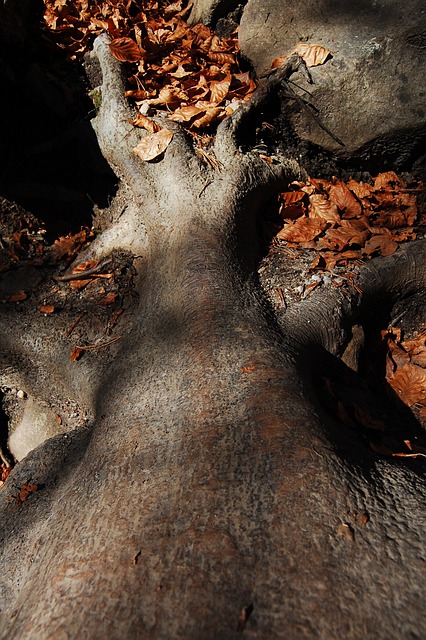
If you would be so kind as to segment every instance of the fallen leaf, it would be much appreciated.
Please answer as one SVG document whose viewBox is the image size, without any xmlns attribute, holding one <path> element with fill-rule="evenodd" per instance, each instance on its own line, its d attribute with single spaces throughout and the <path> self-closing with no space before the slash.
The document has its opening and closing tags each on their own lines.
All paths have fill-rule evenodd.
<svg viewBox="0 0 426 640">
<path fill-rule="evenodd" d="M 277 68 L 281 66 L 288 60 L 288 56 L 280 56 L 276 58 L 275 58 L 272 63 L 271 68 Z"/>
<path fill-rule="evenodd" d="M 337 205 L 331 201 L 331 200 L 320 194 L 312 194 L 309 198 L 309 216 L 313 218 L 318 218 L 331 223 L 340 223 L 340 217 L 338 213 Z"/>
<path fill-rule="evenodd" d="M 204 114 L 196 118 L 193 122 L 193 127 L 198 128 L 202 128 L 211 124 L 215 122 L 222 113 L 222 107 L 211 107 L 206 110 Z"/>
<path fill-rule="evenodd" d="M 253 365 L 249 365 L 251 366 L 244 367 L 240 369 L 240 373 L 244 373 L 247 374 L 252 373 L 255 369 L 256 367 Z"/>
<path fill-rule="evenodd" d="M 209 59 L 222 65 L 226 64 L 230 64 L 232 65 L 236 63 L 236 60 L 234 55 L 230 53 L 216 53 L 211 51 L 207 53 Z"/>
<path fill-rule="evenodd" d="M 340 524 L 337 531 L 338 535 L 352 542 L 355 538 L 354 532 L 352 528 L 349 524 L 345 523 L 341 523 L 343 524 Z"/>
<path fill-rule="evenodd" d="M 360 199 L 369 198 L 374 191 L 374 187 L 368 184 L 361 182 L 356 181 L 351 178 L 347 183 L 347 187 Z"/>
<path fill-rule="evenodd" d="M 10 295 L 7 300 L 9 302 L 14 302 L 23 301 L 27 299 L 27 294 L 22 290 L 20 290 Z"/>
<path fill-rule="evenodd" d="M 365 244 L 363 252 L 367 255 L 371 255 L 375 253 L 383 256 L 387 256 L 391 255 L 395 252 L 398 247 L 398 244 L 384 234 L 372 236 Z"/>
<path fill-rule="evenodd" d="M 2 463 L 0 466 L 0 485 L 5 482 L 6 479 L 12 470 L 14 468 L 6 463 Z"/>
<path fill-rule="evenodd" d="M 345 184 L 341 181 L 337 181 L 330 187 L 329 192 L 330 200 L 335 203 L 340 211 L 341 211 L 344 218 L 351 218 L 358 217 L 361 213 L 362 209 L 361 205 Z"/>
<path fill-rule="evenodd" d="M 64 258 L 74 258 L 82 247 L 93 237 L 93 232 L 86 227 L 76 234 L 71 234 L 57 238 L 50 249 L 50 256 L 53 261 L 58 261 Z"/>
<path fill-rule="evenodd" d="M 228 93 L 230 87 L 231 81 L 231 76 L 229 72 L 223 80 L 211 83 L 210 88 L 211 94 L 210 101 L 218 104 L 224 100 Z"/>
<path fill-rule="evenodd" d="M 374 185 L 375 189 L 380 189 L 387 188 L 395 186 L 396 187 L 403 188 L 406 186 L 405 182 L 400 179 L 395 172 L 391 171 L 387 171 L 389 172 L 384 172 L 379 174 L 374 180 Z"/>
<path fill-rule="evenodd" d="M 194 105 L 185 106 L 175 110 L 173 114 L 169 118 L 170 120 L 178 122 L 188 122 L 201 113 L 202 113 L 202 109 L 198 108 Z"/>
<path fill-rule="evenodd" d="M 53 314 L 55 311 L 55 306 L 51 305 L 43 305 L 39 307 L 39 311 L 44 314 Z"/>
<path fill-rule="evenodd" d="M 80 358 L 84 351 L 85 350 L 77 346 L 73 348 L 70 353 L 70 358 L 72 361 L 76 361 Z"/>
<path fill-rule="evenodd" d="M 162 130 L 162 126 L 152 120 L 144 115 L 139 113 L 135 119 L 129 123 L 135 126 L 144 128 L 150 133 L 156 133 Z"/>
<path fill-rule="evenodd" d="M 300 42 L 293 51 L 298 54 L 302 57 L 305 62 L 307 66 L 316 66 L 324 64 L 329 57 L 333 57 L 330 51 L 324 47 L 320 45 L 309 44 L 305 42 Z"/>
<path fill-rule="evenodd" d="M 326 221 L 319 219 L 314 219 L 305 217 L 301 217 L 292 223 L 287 223 L 281 231 L 275 236 L 279 239 L 298 243 L 307 242 L 314 239 L 320 235 L 326 226 Z"/>
<path fill-rule="evenodd" d="M 412 363 L 408 363 L 397 369 L 394 374 L 388 381 L 391 386 L 405 404 L 411 406 L 417 403 L 422 404 L 426 402 L 426 370 Z"/>
<path fill-rule="evenodd" d="M 167 129 L 163 129 L 156 133 L 149 134 L 144 137 L 133 150 L 133 151 L 141 160 L 146 161 L 154 160 L 166 150 L 173 137 L 173 132 Z"/>
<path fill-rule="evenodd" d="M 111 53 L 115 58 L 121 62 L 135 62 L 139 61 L 142 57 L 141 51 L 136 43 L 131 38 L 127 37 L 120 37 L 112 40 L 109 45 Z"/>
<path fill-rule="evenodd" d="M 22 503 L 25 502 L 29 495 L 34 492 L 38 490 L 38 485 L 32 484 L 24 484 L 18 494 L 17 501 L 18 503 Z"/>
<path fill-rule="evenodd" d="M 107 305 L 114 303 L 118 297 L 118 293 L 111 293 L 103 297 L 100 301 L 99 300 L 100 304 Z"/>
</svg>

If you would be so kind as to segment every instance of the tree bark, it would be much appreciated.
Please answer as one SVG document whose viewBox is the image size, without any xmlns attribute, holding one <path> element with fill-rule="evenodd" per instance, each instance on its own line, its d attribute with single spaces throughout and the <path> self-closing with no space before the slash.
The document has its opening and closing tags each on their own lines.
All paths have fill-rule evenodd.
<svg viewBox="0 0 426 640">
<path fill-rule="evenodd" d="M 318 402 L 313 380 L 326 354 L 340 351 L 344 342 L 347 328 L 374 296 L 404 297 L 424 286 L 425 241 L 413 244 L 404 252 L 366 266 L 360 278 L 363 297 L 312 296 L 277 321 L 259 285 L 256 273 L 256 218 L 272 194 L 304 173 L 294 161 L 284 159 L 275 166 L 237 148 L 243 112 L 221 124 L 214 149 L 222 169 L 206 169 L 179 128 L 160 162 L 142 163 L 131 151 L 137 142 L 123 94 L 119 63 L 110 57 L 107 37 L 99 37 L 94 50 L 103 70 L 102 105 L 94 124 L 102 153 L 127 189 L 131 215 L 147 230 L 137 262 L 139 305 L 122 325 L 122 339 L 111 348 L 109 358 L 63 365 L 61 389 L 87 410 L 91 426 L 52 439 L 31 453 L 15 468 L 0 496 L 3 512 L 1 638 L 194 638 L 362 638 L 420 638 L 426 631 L 421 524 L 425 487 L 421 463 L 397 463 L 373 456 L 358 436 L 331 419 Z M 26 382 L 36 395 L 48 397 L 45 381 L 55 362 L 65 362 L 62 341 L 40 357 L 43 373 Z M 18 506 L 11 500 L 9 488 L 30 481 L 43 488 Z M 116 224 L 117 246 L 130 248 L 123 218 Z M 89 251 L 103 258 L 102 238 Z M 3 353 L 16 359 L 16 344 L 8 344 Z M 27 358 L 28 346 L 18 341 Z"/>
</svg>

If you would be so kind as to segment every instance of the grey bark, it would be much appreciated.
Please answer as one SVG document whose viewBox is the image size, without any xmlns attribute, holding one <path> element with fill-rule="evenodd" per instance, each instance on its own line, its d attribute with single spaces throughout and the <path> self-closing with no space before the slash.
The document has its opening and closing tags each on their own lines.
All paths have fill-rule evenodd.
<svg viewBox="0 0 426 640">
<path fill-rule="evenodd" d="M 94 356 L 71 364 L 62 339 L 37 351 L 38 375 L 27 373 L 24 385 L 38 398 L 64 393 L 86 411 L 90 426 L 52 439 L 28 455 L 14 470 L 1 493 L 1 637 L 18 640 L 53 638 L 233 638 L 422 638 L 425 634 L 422 525 L 425 487 L 421 461 L 415 466 L 375 457 L 357 436 L 327 417 L 315 396 L 312 380 L 323 353 L 341 347 L 345 323 L 362 310 L 363 300 L 341 301 L 337 296 L 313 297 L 277 324 L 254 275 L 257 213 L 271 194 L 302 174 L 296 163 L 285 159 L 273 166 L 238 148 L 239 115 L 221 124 L 214 149 L 223 167 L 219 173 L 202 165 L 179 128 L 161 162 L 142 163 L 131 153 L 135 142 L 122 92 L 120 65 L 110 57 L 107 39 L 101 36 L 94 47 L 103 73 L 102 106 L 94 125 L 102 152 L 123 183 L 134 227 L 140 232 L 137 287 L 140 303 L 122 324 L 123 336 L 102 359 Z M 426 285 L 423 264 L 426 248 L 423 240 L 404 252 L 366 267 L 361 279 L 367 298 L 386 294 L 396 299 Z M 3 378 L 17 376 L 24 360 L 34 356 L 31 341 L 42 325 L 27 326 L 27 336 L 10 339 L 14 318 L 3 311 Z M 110 234 L 114 246 L 133 247 L 125 216 Z M 19 506 L 9 497 L 28 480 L 42 487 Z M 102 237 L 90 251 L 100 259 L 109 249 Z"/>
</svg>

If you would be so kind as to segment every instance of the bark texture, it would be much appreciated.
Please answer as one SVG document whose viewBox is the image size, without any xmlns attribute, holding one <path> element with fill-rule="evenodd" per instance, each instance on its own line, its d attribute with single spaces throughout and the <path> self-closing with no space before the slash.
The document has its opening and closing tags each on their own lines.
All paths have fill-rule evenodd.
<svg viewBox="0 0 426 640">
<path fill-rule="evenodd" d="M 1 637 L 18 640 L 55 638 L 184 639 L 364 638 L 421 638 L 426 632 L 422 527 L 425 486 L 420 464 L 394 463 L 374 456 L 355 434 L 328 418 L 317 400 L 312 380 L 320 362 L 345 342 L 345 329 L 371 297 L 403 297 L 425 286 L 425 241 L 411 245 L 405 252 L 366 267 L 361 279 L 364 296 L 344 302 L 337 296 L 312 296 L 277 322 L 259 286 L 256 274 L 256 218 L 272 194 L 303 173 L 295 162 L 287 159 L 271 166 L 253 153 L 242 153 L 237 146 L 245 115 L 225 120 L 218 132 L 215 149 L 221 171 L 204 167 L 179 128 L 160 162 L 142 163 L 131 151 L 136 142 L 123 94 L 119 64 L 111 58 L 106 37 L 97 39 L 94 51 L 103 69 L 102 105 L 94 124 L 103 154 L 126 188 L 128 209 L 110 233 L 115 247 L 141 251 L 136 262 L 139 303 L 122 326 L 122 337 L 102 360 L 92 357 L 70 364 L 62 342 L 36 355 L 42 373 L 25 381 L 34 394 L 46 398 L 49 372 L 60 370 L 61 381 L 51 379 L 52 386 L 86 408 L 90 426 L 55 438 L 33 451 L 15 468 L 0 496 L 2 511 Z M 2 346 L 11 374 L 30 350 L 19 338 L 20 354 L 15 343 Z M 13 489 L 29 481 L 43 487 L 20 505 L 9 499 Z M 102 238 L 89 250 L 100 259 L 109 249 Z"/>
</svg>

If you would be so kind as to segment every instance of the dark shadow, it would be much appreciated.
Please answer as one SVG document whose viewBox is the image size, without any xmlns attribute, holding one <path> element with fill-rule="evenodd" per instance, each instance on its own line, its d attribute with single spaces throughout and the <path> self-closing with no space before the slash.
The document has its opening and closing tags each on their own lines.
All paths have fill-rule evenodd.
<svg viewBox="0 0 426 640">
<path fill-rule="evenodd" d="M 17 42 L 9 41 L 0 43 L 0 66 L 3 98 L 0 105 L 0 194 L 6 198 L 16 202 L 45 222 L 52 237 L 78 229 L 83 225 L 90 226 L 94 204 L 104 209 L 108 205 L 115 192 L 116 178 L 101 154 L 89 120 L 94 114 L 93 105 L 87 94 L 87 88 L 82 68 L 66 60 L 63 51 L 48 39 L 47 34 L 41 28 L 41 7 L 34 6 Z"/>
<path fill-rule="evenodd" d="M 311 374 L 312 387 L 320 406 L 333 420 L 325 420 L 331 441 L 336 444 L 341 456 L 352 465 L 361 466 L 368 471 L 381 455 L 395 464 L 407 466 L 413 471 L 423 475 L 426 463 L 423 458 L 392 457 L 392 453 L 411 453 L 404 441 L 409 441 L 413 446 L 426 447 L 426 432 L 414 413 L 400 398 L 386 380 L 386 360 L 388 349 L 381 338 L 381 331 L 388 326 L 402 326 L 397 316 L 401 305 L 406 306 L 408 322 L 404 330 L 408 335 L 423 324 L 425 311 L 424 291 L 413 295 L 401 302 L 394 304 L 389 295 L 378 296 L 363 309 L 355 322 L 362 326 L 365 338 L 359 357 L 357 370 L 350 368 L 338 357 L 319 347 L 315 347 L 310 353 L 311 362 L 316 362 Z"/>
<path fill-rule="evenodd" d="M 9 433 L 8 429 L 9 419 L 3 408 L 3 400 L 4 394 L 0 392 L 0 450 L 2 454 L 2 460 L 0 460 L 0 464 L 6 461 L 9 463 L 11 462 L 13 458 L 9 451 L 8 446 L 8 437 Z"/>
</svg>

